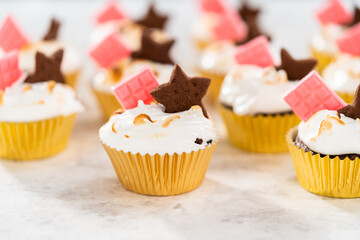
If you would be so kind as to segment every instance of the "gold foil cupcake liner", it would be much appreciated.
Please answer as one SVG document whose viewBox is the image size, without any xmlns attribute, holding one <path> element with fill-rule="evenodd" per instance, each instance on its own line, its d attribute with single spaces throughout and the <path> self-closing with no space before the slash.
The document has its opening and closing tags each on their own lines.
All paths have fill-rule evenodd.
<svg viewBox="0 0 360 240">
<path fill-rule="evenodd" d="M 188 192 L 193 190 L 201 184 L 204 178 L 211 158 L 216 146 L 217 141 L 204 149 L 187 153 L 169 155 L 169 154 L 162 155 L 156 154 L 152 156 L 148 154 L 144 155 L 138 154 L 127 153 L 108 147 L 106 144 L 102 143 L 111 160 L 119 180 L 126 189 L 140 194 L 162 196 L 170 196 Z"/>
<path fill-rule="evenodd" d="M 203 77 L 206 77 L 211 79 L 211 82 L 207 92 L 207 97 L 208 95 L 210 99 L 214 101 L 218 99 L 220 92 L 221 87 L 225 77 L 224 75 L 217 73 L 213 73 L 213 72 L 200 69 L 198 69 L 199 74 Z"/>
<path fill-rule="evenodd" d="M 260 115 L 256 116 L 250 115 L 237 115 L 232 110 L 228 109 L 221 105 L 219 108 L 227 129 L 229 139 L 232 144 L 242 149 L 253 152 L 264 153 L 279 153 L 288 151 L 285 137 L 288 130 L 300 123 L 300 119 L 294 114 L 280 114 L 273 116 L 269 115 L 269 116 Z"/>
<path fill-rule="evenodd" d="M 58 117 L 41 121 L 29 122 L 0 122 L 0 158 L 3 158 L 24 161 L 48 157 L 60 152 L 66 148 L 68 141 L 70 137 L 75 120 L 76 114 Z"/>
<path fill-rule="evenodd" d="M 354 93 L 350 93 L 340 92 L 336 91 L 336 92 L 346 103 L 351 104 L 353 102 L 354 98 L 355 92 Z"/>
<path fill-rule="evenodd" d="M 311 151 L 305 153 L 304 149 L 300 149 L 295 145 L 294 140 L 297 135 L 297 128 L 293 128 L 288 133 L 286 137 L 289 149 L 291 155 L 298 180 L 302 187 L 310 192 L 324 196 L 342 198 L 353 198 L 360 197 L 360 159 L 350 160 L 348 157 L 342 160 L 338 157 L 332 158 L 328 155 L 322 157 L 318 154 L 312 155 Z"/>
<path fill-rule="evenodd" d="M 80 72 L 80 70 L 75 71 L 70 73 L 65 74 L 65 80 L 66 84 L 70 86 L 74 89 L 75 89 L 77 84 Z"/>
<path fill-rule="evenodd" d="M 322 51 L 317 50 L 312 47 L 311 50 L 311 55 L 318 61 L 316 66 L 316 70 L 320 73 L 322 73 L 325 68 L 334 60 L 335 56 L 335 54 L 332 54 L 326 53 Z"/>
<path fill-rule="evenodd" d="M 93 89 L 94 95 L 95 95 L 98 101 L 100 107 L 102 111 L 105 118 L 108 119 L 110 118 L 114 111 L 119 110 L 117 109 L 122 109 L 122 107 L 116 98 L 113 93 L 100 91 L 94 88 Z"/>
</svg>

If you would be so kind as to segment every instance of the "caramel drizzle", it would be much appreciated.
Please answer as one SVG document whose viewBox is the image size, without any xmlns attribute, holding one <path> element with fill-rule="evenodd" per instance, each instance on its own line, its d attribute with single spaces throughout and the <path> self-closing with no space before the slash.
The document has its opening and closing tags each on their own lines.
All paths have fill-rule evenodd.
<svg viewBox="0 0 360 240">
<path fill-rule="evenodd" d="M 137 126 L 140 125 L 145 124 L 146 122 L 146 120 L 152 123 L 154 123 L 157 121 L 153 121 L 147 114 L 140 114 L 134 118 L 133 123 L 133 124 Z"/>
<path fill-rule="evenodd" d="M 117 133 L 117 132 L 115 128 L 115 121 L 112 125 L 112 130 L 116 135 Z"/>
<path fill-rule="evenodd" d="M 119 109 L 114 112 L 113 112 L 112 116 L 117 115 L 124 113 L 124 109 L 121 108 Z"/>
<path fill-rule="evenodd" d="M 337 117 L 333 116 L 327 115 L 327 118 L 322 121 L 320 125 L 319 131 L 317 135 L 318 136 L 320 136 L 323 132 L 328 131 L 330 131 L 332 128 L 332 124 L 331 120 L 333 120 L 340 124 L 341 125 L 345 125 L 345 124 L 339 117 L 339 115 L 335 116 Z M 312 137 L 314 138 L 311 138 L 311 141 L 316 141 L 316 137 Z"/>
<path fill-rule="evenodd" d="M 23 93 L 24 93 L 32 89 L 32 86 L 30 85 L 26 85 L 23 89 Z"/>
<path fill-rule="evenodd" d="M 174 115 L 169 117 L 164 121 L 163 125 L 162 123 L 162 127 L 164 127 L 164 128 L 169 126 L 171 122 L 175 119 L 180 119 L 180 116 L 178 115 Z"/>
<path fill-rule="evenodd" d="M 197 110 L 201 110 L 201 107 L 199 105 L 195 105 L 191 107 L 192 112 L 193 111 Z"/>
<path fill-rule="evenodd" d="M 56 82 L 54 81 L 48 81 L 47 84 L 48 89 L 50 93 L 53 93 L 53 91 L 56 85 Z"/>
</svg>

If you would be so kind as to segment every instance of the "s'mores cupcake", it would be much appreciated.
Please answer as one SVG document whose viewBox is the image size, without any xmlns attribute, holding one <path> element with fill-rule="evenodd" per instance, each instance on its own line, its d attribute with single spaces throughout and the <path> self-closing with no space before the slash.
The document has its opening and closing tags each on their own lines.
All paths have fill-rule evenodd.
<svg viewBox="0 0 360 240">
<path fill-rule="evenodd" d="M 65 82 L 65 78 L 61 73 L 60 68 L 63 51 L 59 50 L 49 57 L 39 52 L 36 55 L 36 67 L 34 73 L 24 76 L 18 66 L 18 57 L 17 53 L 13 51 L 6 54 L 0 60 L 0 65 L 9 67 L 0 69 L 0 158 L 12 159 L 22 161 L 48 157 L 63 151 L 67 145 L 75 120 L 76 114 L 84 110 L 83 106 L 75 97 L 74 91 Z"/>
<path fill-rule="evenodd" d="M 281 50 L 281 64 L 276 66 L 269 51 L 265 37 L 261 37 L 253 40 L 246 44 L 239 47 L 236 54 L 238 65 L 232 68 L 226 76 L 221 88 L 219 100 L 220 106 L 220 111 L 227 129 L 229 140 L 236 146 L 247 151 L 263 153 L 275 153 L 287 151 L 287 145 L 284 136 L 289 129 L 297 125 L 300 121 L 283 99 L 283 95 L 290 89 L 294 87 L 299 81 L 302 78 L 314 68 L 316 61 L 312 59 L 305 59 L 299 60 L 295 59 L 284 49 Z"/>
<path fill-rule="evenodd" d="M 164 83 L 168 81 L 173 67 L 173 61 L 170 55 L 170 51 L 175 41 L 162 35 L 158 35 L 157 32 L 150 29 L 144 29 L 141 40 L 141 47 L 136 51 L 131 51 L 121 39 L 120 41 L 120 35 L 109 35 L 114 39 L 111 44 L 114 46 L 122 46 L 123 51 L 114 52 L 113 49 L 109 49 L 111 56 L 115 57 L 111 63 L 105 56 L 97 57 L 96 51 L 94 49 L 91 51 L 91 55 L 96 62 L 102 67 L 95 76 L 92 84 L 92 88 L 106 119 L 110 117 L 115 110 L 122 108 L 122 107 L 116 99 L 112 92 L 111 88 L 131 75 L 143 67 L 146 66 L 150 67 L 153 72 L 157 77 L 159 83 Z M 104 53 L 103 43 L 95 47 Z"/>
<path fill-rule="evenodd" d="M 314 58 L 318 61 L 317 69 L 321 74 L 328 64 L 329 64 L 336 59 L 339 53 L 339 49 L 336 42 L 346 29 L 353 26 L 360 21 L 360 9 L 355 6 L 352 14 L 343 4 L 341 0 L 328 0 L 317 12 L 316 16 L 320 24 L 321 24 L 319 33 L 315 34 L 312 39 L 310 45 L 311 52 Z"/>
<path fill-rule="evenodd" d="M 36 67 L 36 55 L 38 51 L 48 56 L 50 56 L 59 50 L 63 50 L 63 57 L 61 63 L 61 71 L 64 77 L 66 84 L 74 88 L 75 88 L 81 68 L 81 63 L 79 53 L 69 44 L 58 39 L 58 34 L 61 24 L 57 19 L 52 19 L 49 28 L 42 38 L 41 40 L 31 41 L 22 31 L 19 26 L 15 21 L 13 17 L 9 15 L 5 19 L 0 29 L 0 46 L 5 52 L 13 50 L 17 50 L 19 53 L 19 61 L 20 67 L 26 74 L 33 74 Z"/>
<path fill-rule="evenodd" d="M 336 60 L 335 60 L 326 67 L 323 73 L 323 76 L 325 81 L 331 89 L 333 89 L 345 102 L 350 103 L 353 101 L 356 88 L 360 83 L 360 23 L 359 23 L 345 31 L 337 41 L 337 43 L 340 53 Z"/>
<path fill-rule="evenodd" d="M 100 140 L 108 154 L 113 164 L 118 177 L 124 187 L 128 190 L 147 195 L 160 195 L 165 196 L 185 193 L 198 187 L 203 180 L 210 160 L 218 140 L 218 134 L 201 101 L 210 83 L 210 79 L 186 76 L 180 67 L 176 65 L 173 71 L 169 82 L 158 86 L 156 78 L 148 67 L 142 69 L 115 87 L 114 91 L 117 97 L 126 110 L 116 112 L 100 130 Z M 131 94 L 134 90 L 137 94 Z"/>
<path fill-rule="evenodd" d="M 211 100 L 217 100 L 221 86 L 226 74 L 230 71 L 230 69 L 236 65 L 234 57 L 234 52 L 237 46 L 245 43 L 261 35 L 265 35 L 259 25 L 259 18 L 261 11 L 259 8 L 250 7 L 247 3 L 243 3 L 239 9 L 238 12 L 246 25 L 247 29 L 246 28 L 247 33 L 245 38 L 239 40 L 224 37 L 222 40 L 214 40 L 205 47 L 201 53 L 199 60 L 196 67 L 201 76 L 207 77 L 212 79 L 208 94 Z M 265 36 L 269 39 L 271 37 Z"/>
<path fill-rule="evenodd" d="M 359 145 L 360 131 L 360 87 L 356 91 L 354 102 L 347 106 L 344 101 L 323 82 L 319 75 L 314 72 L 304 78 L 297 87 L 291 90 L 285 97 L 285 99 L 296 113 L 302 120 L 299 126 L 290 130 L 287 136 L 288 145 L 292 158 L 297 177 L 301 185 L 308 191 L 321 195 L 330 197 L 349 198 L 360 197 L 360 186 L 359 182 L 360 174 L 360 149 Z"/>
</svg>

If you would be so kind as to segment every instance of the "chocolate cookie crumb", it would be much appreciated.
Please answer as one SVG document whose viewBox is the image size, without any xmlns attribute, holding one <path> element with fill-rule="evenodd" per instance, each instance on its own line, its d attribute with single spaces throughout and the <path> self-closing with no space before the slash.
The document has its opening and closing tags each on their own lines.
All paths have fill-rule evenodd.
<svg viewBox="0 0 360 240">
<path fill-rule="evenodd" d="M 201 138 L 196 138 L 195 143 L 200 145 L 204 142 L 203 141 Z"/>
</svg>

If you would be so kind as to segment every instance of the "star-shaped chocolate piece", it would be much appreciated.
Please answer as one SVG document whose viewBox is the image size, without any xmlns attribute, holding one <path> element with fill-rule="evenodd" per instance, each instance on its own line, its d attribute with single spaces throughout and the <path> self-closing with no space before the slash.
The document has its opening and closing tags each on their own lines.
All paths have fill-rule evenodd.
<svg viewBox="0 0 360 240">
<path fill-rule="evenodd" d="M 238 12 L 244 21 L 247 22 L 248 20 L 255 19 L 257 18 L 259 13 L 261 12 L 260 8 L 256 8 L 250 7 L 247 1 L 245 2 L 244 2 L 238 11 Z"/>
<path fill-rule="evenodd" d="M 277 66 L 276 67 L 277 70 L 283 69 L 287 74 L 288 80 L 291 81 L 301 80 L 304 77 L 314 68 L 317 63 L 317 60 L 309 58 L 310 59 L 305 59 L 297 60 L 292 57 L 289 53 L 285 48 L 281 49 L 281 65 Z"/>
<path fill-rule="evenodd" d="M 351 104 L 344 107 L 336 111 L 339 113 L 343 114 L 348 117 L 351 118 L 355 119 L 360 118 L 360 84 L 357 88 L 355 93 L 353 102 Z"/>
<path fill-rule="evenodd" d="M 33 83 L 44 82 L 52 80 L 59 83 L 65 83 L 64 77 L 61 72 L 60 68 L 63 55 L 64 52 L 63 49 L 59 49 L 59 50 L 55 52 L 52 56 L 48 57 L 44 54 L 40 52 L 36 52 L 35 61 L 36 59 L 35 68 L 35 73 L 31 74 L 26 78 L 25 82 L 29 83 Z"/>
<path fill-rule="evenodd" d="M 257 37 L 262 35 L 266 37 L 270 42 L 272 37 L 267 34 L 262 32 L 259 26 L 258 22 L 256 18 L 249 18 L 247 22 L 246 20 L 246 24 L 248 28 L 248 34 L 246 39 L 242 41 L 238 41 L 234 43 L 237 45 L 241 45 Z"/>
<path fill-rule="evenodd" d="M 132 52 L 132 58 L 137 59 L 147 59 L 156 62 L 166 64 L 173 64 L 173 62 L 169 55 L 170 48 L 171 48 L 175 41 L 174 39 L 167 40 L 163 42 L 158 42 L 152 39 L 151 32 L 152 34 L 152 30 L 148 29 L 144 29 L 141 40 L 141 46 L 140 50 Z"/>
<path fill-rule="evenodd" d="M 350 27 L 360 22 L 360 7 L 359 9 L 356 5 L 354 8 L 353 20 L 349 23 L 348 22 L 347 26 Z"/>
<path fill-rule="evenodd" d="M 155 100 L 165 106 L 165 113 L 173 113 L 185 111 L 189 110 L 192 106 L 197 105 L 201 107 L 203 112 L 204 116 L 208 118 L 208 115 L 202 103 L 202 99 L 205 95 L 208 88 L 211 80 L 209 78 L 197 77 L 188 77 L 178 65 L 176 64 L 172 72 L 169 82 L 161 85 L 152 90 L 151 93 Z"/>
<path fill-rule="evenodd" d="M 154 4 L 152 3 L 148 9 L 148 11 L 144 18 L 137 21 L 137 23 L 146 27 L 150 28 L 154 28 L 163 29 L 168 19 L 168 16 L 164 15 L 161 15 L 156 12 Z"/>
<path fill-rule="evenodd" d="M 43 40 L 46 41 L 56 40 L 57 38 L 60 25 L 60 23 L 57 19 L 53 18 L 52 20 L 51 18 L 51 22 L 47 33 L 44 35 Z"/>
<path fill-rule="evenodd" d="M 262 31 L 258 23 L 258 16 L 261 12 L 260 8 L 251 8 L 247 2 L 244 2 L 238 12 L 246 24 L 248 28 L 248 34 L 246 39 L 242 41 L 238 41 L 234 43 L 237 45 L 240 45 L 245 43 L 259 36 L 263 35 L 267 37 L 270 42 L 271 38 L 271 37 Z"/>
</svg>

